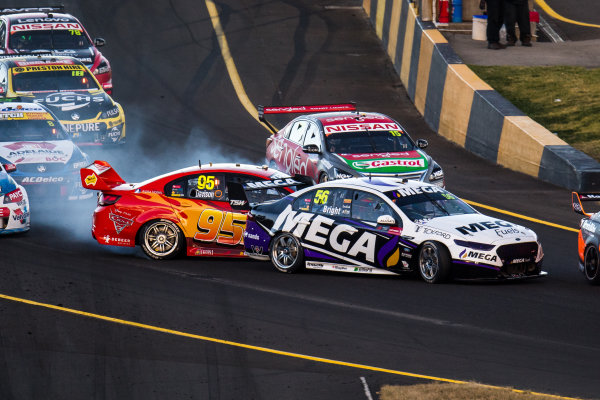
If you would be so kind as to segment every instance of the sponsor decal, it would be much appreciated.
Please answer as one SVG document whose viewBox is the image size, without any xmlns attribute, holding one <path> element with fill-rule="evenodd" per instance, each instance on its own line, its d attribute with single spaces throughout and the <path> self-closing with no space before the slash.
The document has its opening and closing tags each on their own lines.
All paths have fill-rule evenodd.
<svg viewBox="0 0 600 400">
<path fill-rule="evenodd" d="M 107 111 L 106 112 L 106 116 L 109 117 L 113 117 L 119 114 L 119 108 L 117 107 L 115 107 Z"/>
<path fill-rule="evenodd" d="M 600 200 L 600 194 L 581 194 L 580 197 L 583 200 Z"/>
<path fill-rule="evenodd" d="M 305 241 L 330 248 L 335 252 L 355 258 L 359 257 L 371 263 L 375 262 L 376 240 L 376 235 L 367 231 L 361 233 L 354 227 L 347 224 L 339 224 L 332 228 L 334 220 L 322 215 L 315 215 L 310 213 L 293 211 L 289 205 L 286 210 L 280 214 L 274 224 L 273 228 L 274 232 L 279 230 L 291 233 Z"/>
<path fill-rule="evenodd" d="M 251 233 L 248 233 L 246 230 L 244 233 L 244 237 L 249 239 L 256 240 L 260 240 L 260 239 L 259 235 Z"/>
<path fill-rule="evenodd" d="M 85 178 L 85 181 L 86 185 L 91 186 L 95 186 L 97 182 L 98 178 L 97 178 L 96 174 L 92 173 Z"/>
<path fill-rule="evenodd" d="M 267 181 L 247 182 L 244 186 L 245 189 L 257 189 L 277 187 L 290 186 L 299 185 L 301 183 L 291 178 L 287 178 L 283 179 L 278 179 Z"/>
<path fill-rule="evenodd" d="M 397 194 L 402 197 L 406 197 L 426 193 L 432 194 L 433 193 L 447 193 L 443 189 L 437 186 L 422 186 L 420 187 L 413 187 L 401 188 L 396 191 Z"/>
<path fill-rule="evenodd" d="M 290 143 L 281 136 L 276 135 L 271 145 L 269 146 L 268 151 L 277 164 L 279 169 L 281 169 L 288 173 L 295 174 L 308 175 L 308 160 L 305 156 L 304 158 L 302 149 L 297 145 Z"/>
<path fill-rule="evenodd" d="M 373 273 L 374 269 L 375 268 L 365 267 L 354 267 L 354 268 L 353 272 L 364 273 Z"/>
<path fill-rule="evenodd" d="M 513 228 L 508 228 L 506 229 L 496 229 L 495 232 L 499 237 L 503 237 L 506 235 L 516 234 L 520 234 L 522 232 L 517 229 Z"/>
<path fill-rule="evenodd" d="M 122 244 L 127 245 L 131 245 L 131 240 L 126 238 L 111 237 L 110 235 L 105 235 L 105 236 L 101 238 L 104 240 L 105 244 L 112 244 L 117 245 Z"/>
<path fill-rule="evenodd" d="M 514 259 L 509 263 L 512 264 L 523 263 L 530 262 L 531 260 L 531 258 L 517 258 L 519 259 Z"/>
<path fill-rule="evenodd" d="M 30 213 L 27 211 L 24 212 L 20 209 L 15 209 L 12 218 L 15 221 L 21 222 L 19 223 L 24 224 L 27 222 Z"/>
<path fill-rule="evenodd" d="M 329 125 L 324 127 L 325 131 L 325 134 L 329 134 L 339 132 L 366 131 L 365 130 L 377 131 L 376 130 L 382 131 L 393 130 L 402 130 L 397 124 L 393 123 L 354 123 L 352 124 Z"/>
<path fill-rule="evenodd" d="M 7 195 L 9 198 L 9 202 L 21 202 L 23 199 L 23 192 L 22 194 L 21 190 L 16 190 L 7 194 Z"/>
<path fill-rule="evenodd" d="M 26 184 L 49 183 L 59 183 L 64 181 L 64 177 L 25 177 L 21 182 L 21 183 Z"/>
<path fill-rule="evenodd" d="M 197 250 L 196 249 L 195 255 L 200 256 L 212 256 L 214 255 L 214 251 L 211 249 L 206 249 L 202 248 Z"/>
<path fill-rule="evenodd" d="M 431 235 L 443 237 L 445 239 L 450 239 L 451 235 L 445 232 L 435 229 L 418 225 L 415 228 L 416 232 L 421 232 L 427 235 Z"/>
<path fill-rule="evenodd" d="M 230 205 L 235 206 L 242 206 L 247 203 L 246 202 L 245 200 L 237 200 L 231 199 L 230 201 Z"/>
<path fill-rule="evenodd" d="M 110 68 L 107 66 L 102 66 L 104 67 L 99 67 L 96 71 L 96 75 L 98 75 L 106 73 L 110 71 Z"/>
<path fill-rule="evenodd" d="M 116 233 L 119 234 L 127 227 L 132 226 L 134 221 L 133 218 L 128 218 L 124 216 L 117 213 L 111 211 L 109 214 L 109 219 L 113 222 Z"/>
<path fill-rule="evenodd" d="M 68 22 L 64 21 L 62 22 L 53 22 L 31 23 L 16 24 L 12 25 L 10 30 L 11 34 L 22 31 L 43 30 L 73 30 L 81 32 L 84 29 L 78 23 L 72 22 Z"/>
<path fill-rule="evenodd" d="M 504 227 L 512 227 L 513 225 L 507 222 L 501 220 L 497 220 L 492 222 L 488 222 L 488 221 L 476 223 L 472 223 L 467 226 L 462 226 L 454 228 L 462 234 L 466 235 L 470 235 L 479 231 L 482 231 L 490 229 L 498 229 Z"/>
<path fill-rule="evenodd" d="M 498 259 L 497 255 L 475 251 L 464 249 L 459 255 L 460 258 L 463 259 L 482 260 L 490 262 L 496 262 Z"/>
<path fill-rule="evenodd" d="M 50 60 L 46 60 L 24 61 L 15 61 L 15 65 L 19 67 L 22 67 L 40 65 L 55 64 L 57 60 L 48 59 Z M 61 60 L 62 65 L 63 64 L 73 64 L 73 61 L 69 60 Z"/>
<path fill-rule="evenodd" d="M 45 17 L 41 18 L 35 17 L 37 18 L 17 18 L 16 21 L 18 24 L 29 23 L 33 23 L 54 22 L 74 22 L 73 19 L 69 18 L 61 17 Z M 43 12 L 40 7 L 40 9 L 36 11 Z M 52 11 L 51 7 L 49 11 Z"/>
<path fill-rule="evenodd" d="M 263 246 L 258 246 L 252 245 L 250 246 L 251 250 L 251 253 L 261 255 L 263 254 L 264 250 Z"/>
<path fill-rule="evenodd" d="M 65 92 L 58 93 L 53 93 L 48 95 L 42 99 L 35 99 L 34 102 L 41 103 L 51 107 L 57 108 L 64 112 L 73 110 L 85 107 L 92 103 L 101 103 L 105 101 L 104 95 L 100 94 L 93 96 L 85 93 Z"/>
<path fill-rule="evenodd" d="M 14 119 L 24 119 L 24 113 L 20 112 L 2 112 L 4 113 L 0 113 L 0 119 L 4 120 L 5 119 L 9 119 L 7 120 Z"/>
<path fill-rule="evenodd" d="M 61 64 L 57 65 L 45 65 L 33 66 L 19 67 L 15 67 L 11 69 L 13 75 L 16 75 L 22 73 L 40 72 L 55 71 L 65 71 L 84 70 L 85 67 L 81 65 L 76 65 Z"/>
<path fill-rule="evenodd" d="M 37 166 L 37 171 L 41 173 L 46 172 L 46 166 L 42 164 L 41 164 Z"/>
<path fill-rule="evenodd" d="M 239 213 L 225 212 L 214 209 L 204 209 L 199 217 L 197 224 L 198 231 L 194 234 L 194 240 L 206 242 L 216 242 L 220 244 L 234 246 L 239 244 L 243 244 L 243 234 L 245 229 L 246 215 Z"/>
<path fill-rule="evenodd" d="M 401 167 L 422 168 L 425 166 L 423 158 L 418 159 L 396 159 L 380 160 L 360 161 L 356 161 L 352 163 L 352 167 L 356 169 L 367 169 L 387 167 Z"/>
<path fill-rule="evenodd" d="M 68 123 L 64 123 L 65 130 L 70 133 L 81 132 L 98 132 L 102 130 L 102 123 L 96 122 L 94 123 L 78 123 L 74 124 Z"/>
<path fill-rule="evenodd" d="M 575 211 L 582 212 L 583 212 L 583 210 L 580 204 L 578 203 L 573 203 L 573 207 Z"/>
</svg>

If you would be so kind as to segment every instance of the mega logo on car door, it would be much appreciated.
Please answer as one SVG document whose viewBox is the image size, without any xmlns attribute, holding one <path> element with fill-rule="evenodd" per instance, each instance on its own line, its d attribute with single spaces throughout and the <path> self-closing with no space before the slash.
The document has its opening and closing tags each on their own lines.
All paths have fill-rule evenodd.
<svg viewBox="0 0 600 400">
<path fill-rule="evenodd" d="M 347 189 L 333 188 L 310 191 L 298 198 L 279 215 L 274 224 L 273 231 L 281 231 L 290 232 L 300 239 L 305 249 L 310 251 L 304 253 L 307 259 L 331 261 L 335 259 L 340 264 L 345 264 L 384 268 L 396 268 L 400 260 L 400 250 L 398 246 L 400 231 L 397 226 L 390 230 L 388 226 L 380 226 L 375 222 L 378 216 L 394 213 L 384 200 L 373 194 Z"/>
</svg>

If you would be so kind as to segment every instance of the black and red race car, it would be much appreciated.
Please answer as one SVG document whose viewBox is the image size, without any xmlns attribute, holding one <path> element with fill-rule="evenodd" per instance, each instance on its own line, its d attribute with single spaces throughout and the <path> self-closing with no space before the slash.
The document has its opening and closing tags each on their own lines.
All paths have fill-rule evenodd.
<svg viewBox="0 0 600 400">
<path fill-rule="evenodd" d="M 88 189 L 100 191 L 97 207 L 93 215 L 92 235 L 100 244 L 131 247 L 139 244 L 148 256 L 155 259 L 165 259 L 172 258 L 183 252 L 189 256 L 214 256 L 243 257 L 246 217 L 251 205 L 282 198 L 294 191 L 292 187 L 301 183 L 278 171 L 265 167 L 235 164 L 211 164 L 178 170 L 135 184 L 126 183 L 106 161 L 96 161 L 87 167 L 80 170 L 82 185 Z M 243 184 L 251 189 L 245 190 Z"/>
<path fill-rule="evenodd" d="M 600 202 L 600 193 L 582 193 L 572 192 L 572 207 L 575 212 L 584 216 L 581 220 L 580 225 L 580 230 L 578 236 L 578 266 L 580 271 L 584 273 L 588 281 L 593 284 L 600 284 L 600 212 L 591 213 L 584 211 L 583 202 Z"/>
<path fill-rule="evenodd" d="M 398 122 L 383 114 L 371 112 L 358 112 L 354 103 L 340 104 L 269 107 L 258 107 L 259 117 L 272 131 L 273 135 L 267 139 L 266 160 L 269 165 L 291 175 L 303 175 L 311 178 L 315 184 L 329 180 L 364 176 L 397 177 L 403 179 L 422 181 L 444 187 L 444 174 L 442 168 L 428 155 L 422 150 L 428 146 L 427 140 L 420 139 L 415 142 Z M 265 115 L 299 113 L 305 114 L 294 119 L 279 131 L 265 119 Z"/>
<path fill-rule="evenodd" d="M 55 55 L 70 56 L 78 59 L 91 71 L 107 93 L 112 94 L 112 73 L 110 63 L 97 48 L 105 45 L 105 40 L 101 38 L 92 39 L 84 28 L 82 23 L 72 15 L 64 13 L 64 5 L 59 7 L 13 8 L 0 9 L 0 54 L 33 54 L 42 52 Z"/>
</svg>

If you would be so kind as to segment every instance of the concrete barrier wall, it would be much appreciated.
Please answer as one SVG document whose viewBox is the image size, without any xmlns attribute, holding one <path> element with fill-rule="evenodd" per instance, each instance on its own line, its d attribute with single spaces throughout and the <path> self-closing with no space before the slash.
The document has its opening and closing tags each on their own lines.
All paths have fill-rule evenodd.
<svg viewBox="0 0 600 400">
<path fill-rule="evenodd" d="M 518 171 L 565 188 L 585 192 L 600 191 L 600 164 L 590 157 L 575 149 L 524 114 L 481 79 L 465 65 L 433 23 L 420 21 L 412 3 L 407 0 L 363 0 L 363 7 L 369 17 L 401 80 L 415 106 L 433 130 L 477 155 L 513 170 Z"/>
</svg>

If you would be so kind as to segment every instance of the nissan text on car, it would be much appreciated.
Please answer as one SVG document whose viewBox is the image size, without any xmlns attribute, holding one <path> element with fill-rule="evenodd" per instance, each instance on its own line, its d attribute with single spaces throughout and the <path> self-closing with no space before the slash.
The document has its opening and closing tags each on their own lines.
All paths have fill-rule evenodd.
<svg viewBox="0 0 600 400">
<path fill-rule="evenodd" d="M 103 88 L 108 94 L 112 94 L 112 73 L 110 63 L 97 48 L 105 45 L 105 40 L 101 38 L 92 39 L 79 20 L 72 15 L 63 13 L 64 7 L 6 8 L 0 10 L 0 54 L 29 54 L 40 52 L 63 56 L 71 56 L 76 58 L 84 64 L 94 75 Z"/>
<path fill-rule="evenodd" d="M 402 274 L 418 272 L 427 283 L 442 282 L 450 278 L 509 280 L 535 278 L 547 275 L 542 269 L 543 251 L 536 234 L 530 229 L 480 213 L 454 195 L 440 187 L 422 182 L 381 177 L 363 177 L 325 182 L 296 192 L 280 200 L 254 206 L 248 215 L 244 242 L 248 255 L 257 259 L 270 260 L 277 270 L 289 273 L 309 269 L 375 274 Z"/>
<path fill-rule="evenodd" d="M 310 177 L 315 184 L 329 180 L 363 176 L 381 176 L 396 177 L 427 182 L 444 187 L 444 174 L 442 168 L 428 155 L 422 150 L 428 146 L 427 140 L 420 139 L 415 142 L 398 122 L 383 114 L 371 112 L 359 112 L 353 103 L 345 104 L 268 107 L 259 106 L 259 118 L 272 130 L 273 135 L 267 139 L 266 160 L 268 165 L 291 175 L 304 175 Z M 279 131 L 266 119 L 266 115 L 289 113 L 305 113 L 290 122 Z"/>
<path fill-rule="evenodd" d="M 71 57 L 37 56 L 17 56 L 15 57 L 0 58 L 0 99 L 43 104 L 60 120 L 72 140 L 81 146 L 123 144 L 125 140 L 125 116 L 121 105 L 115 102 L 102 88 L 96 79 L 80 61 Z"/>
</svg>

